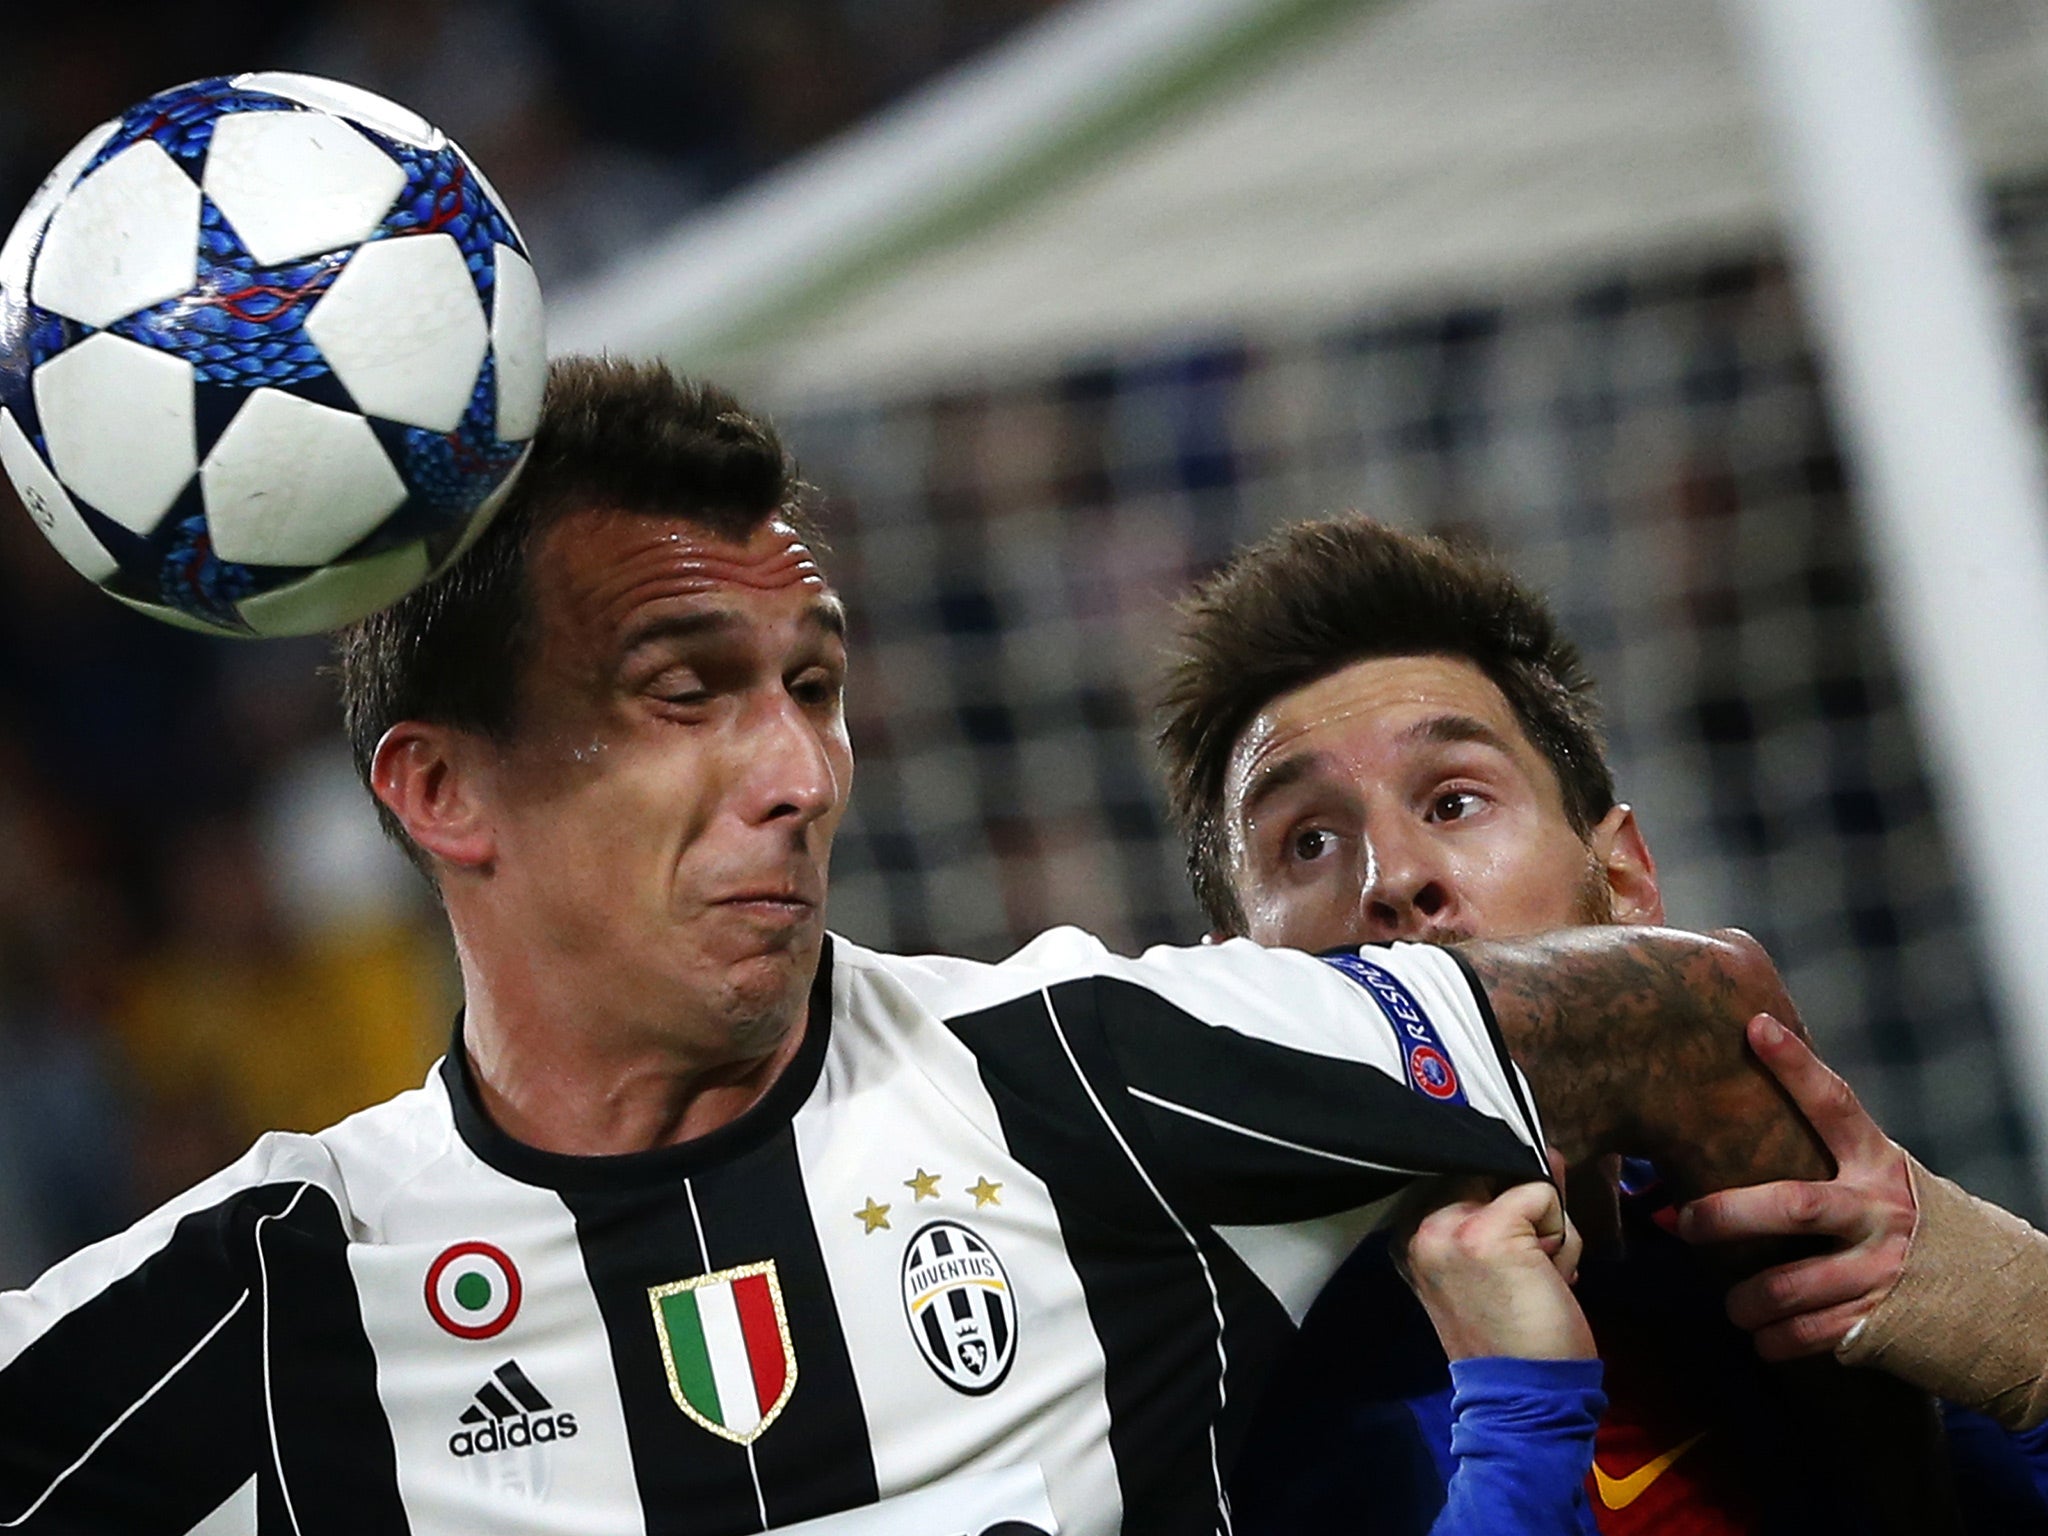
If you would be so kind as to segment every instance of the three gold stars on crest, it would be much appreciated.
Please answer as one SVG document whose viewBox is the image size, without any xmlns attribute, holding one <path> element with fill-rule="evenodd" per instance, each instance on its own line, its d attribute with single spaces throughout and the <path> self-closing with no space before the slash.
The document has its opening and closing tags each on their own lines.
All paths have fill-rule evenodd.
<svg viewBox="0 0 2048 1536">
<path fill-rule="evenodd" d="M 886 1203 L 877 1203 L 871 1196 L 866 1198 L 863 1208 L 851 1214 L 863 1223 L 865 1235 L 892 1228 L 888 1217 L 893 1206 Z M 926 1172 L 920 1165 L 912 1177 L 902 1181 L 904 1187 L 913 1191 L 913 1204 L 926 1200 L 942 1198 L 939 1186 L 944 1175 Z M 967 1187 L 965 1193 L 973 1196 L 976 1210 L 990 1204 L 1001 1205 L 999 1192 L 1004 1187 L 1002 1183 L 989 1181 L 985 1175 L 979 1175 L 976 1183 Z"/>
</svg>

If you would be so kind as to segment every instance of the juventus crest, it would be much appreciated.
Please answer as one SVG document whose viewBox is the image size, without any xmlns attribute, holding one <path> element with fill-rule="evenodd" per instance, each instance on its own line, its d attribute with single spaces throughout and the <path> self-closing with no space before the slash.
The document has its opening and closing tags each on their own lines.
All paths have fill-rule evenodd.
<svg viewBox="0 0 2048 1536">
<path fill-rule="evenodd" d="M 1016 1307 L 1004 1266 L 986 1241 L 958 1221 L 936 1220 L 921 1228 L 910 1240 L 903 1260 L 902 1291 L 912 1335 L 928 1364 L 951 1388 L 977 1397 L 1002 1384 L 1014 1356 L 1016 1340 Z"/>
</svg>

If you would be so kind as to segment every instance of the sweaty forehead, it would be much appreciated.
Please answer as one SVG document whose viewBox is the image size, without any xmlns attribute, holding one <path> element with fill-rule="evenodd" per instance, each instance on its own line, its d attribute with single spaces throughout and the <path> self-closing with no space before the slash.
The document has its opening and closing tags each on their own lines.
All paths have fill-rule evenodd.
<svg viewBox="0 0 2048 1536">
<path fill-rule="evenodd" d="M 1426 655 L 1376 658 L 1356 662 L 1272 699 L 1248 724 L 1235 743 L 1225 781 L 1226 806 L 1235 814 L 1263 780 L 1293 760 L 1311 753 L 1337 753 L 1343 756 L 1432 740 L 1493 738 L 1518 758 L 1536 755 L 1504 695 L 1479 667 L 1458 657 Z M 1467 722 L 1480 728 L 1445 727 L 1442 722 Z"/>
<path fill-rule="evenodd" d="M 768 517 L 742 538 L 730 538 L 683 518 L 608 511 L 580 511 L 563 518 L 544 535 L 535 583 L 555 619 L 578 631 L 622 631 L 648 608 L 700 599 L 721 600 L 766 613 L 788 606 L 806 607 L 830 592 L 821 568 L 797 531 L 779 517 Z"/>
</svg>

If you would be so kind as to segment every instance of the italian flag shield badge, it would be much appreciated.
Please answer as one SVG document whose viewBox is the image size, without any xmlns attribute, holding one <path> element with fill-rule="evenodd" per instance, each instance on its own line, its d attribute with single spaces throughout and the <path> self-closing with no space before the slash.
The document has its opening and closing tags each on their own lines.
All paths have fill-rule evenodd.
<svg viewBox="0 0 2048 1536">
<path fill-rule="evenodd" d="M 654 1322 L 672 1395 L 682 1412 L 710 1432 L 740 1444 L 749 1444 L 771 1425 L 789 1400 L 796 1382 L 797 1366 L 774 1260 L 769 1260 L 650 1288 Z"/>
</svg>

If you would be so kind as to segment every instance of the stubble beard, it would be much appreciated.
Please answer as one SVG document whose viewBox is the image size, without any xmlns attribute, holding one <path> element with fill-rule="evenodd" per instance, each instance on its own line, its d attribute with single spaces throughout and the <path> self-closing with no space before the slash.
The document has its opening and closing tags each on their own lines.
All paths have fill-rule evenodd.
<svg viewBox="0 0 2048 1536">
<path fill-rule="evenodd" d="M 1604 862 L 1589 847 L 1587 863 L 1575 904 L 1574 923 L 1579 926 L 1606 926 L 1615 924 L 1613 893 L 1608 881 Z"/>
<path fill-rule="evenodd" d="M 1589 846 L 1569 915 L 1558 927 L 1609 926 L 1616 924 L 1612 893 L 1604 863 Z M 1510 936 L 1478 933 L 1465 928 L 1436 931 L 1426 936 L 1422 942 L 1448 947 L 1488 938 Z"/>
</svg>

